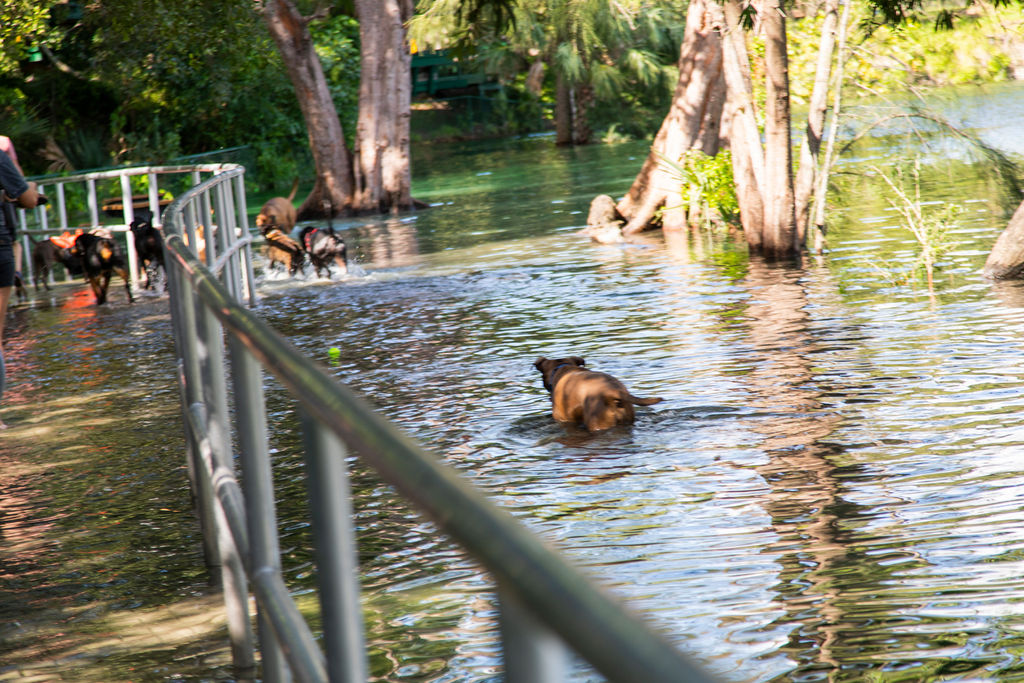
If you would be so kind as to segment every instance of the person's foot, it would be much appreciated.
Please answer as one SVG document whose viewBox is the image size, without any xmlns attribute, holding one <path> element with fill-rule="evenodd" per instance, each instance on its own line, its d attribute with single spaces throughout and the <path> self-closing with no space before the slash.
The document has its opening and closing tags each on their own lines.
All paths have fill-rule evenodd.
<svg viewBox="0 0 1024 683">
<path fill-rule="evenodd" d="M 1 419 L 0 422 L 0 430 L 7 429 L 8 427 Z"/>
</svg>

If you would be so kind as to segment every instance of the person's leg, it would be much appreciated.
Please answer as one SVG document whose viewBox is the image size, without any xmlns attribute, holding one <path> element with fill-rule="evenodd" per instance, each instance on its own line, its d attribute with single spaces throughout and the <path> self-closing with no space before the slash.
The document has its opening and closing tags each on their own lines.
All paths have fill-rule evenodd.
<svg viewBox="0 0 1024 683">
<path fill-rule="evenodd" d="M 3 349 L 3 329 L 6 319 L 6 314 L 13 287 L 9 286 L 7 287 L 0 287 L 0 402 L 2 399 L 6 384 L 6 376 Z M 0 419 L 0 429 L 4 429 L 8 426 Z"/>
</svg>

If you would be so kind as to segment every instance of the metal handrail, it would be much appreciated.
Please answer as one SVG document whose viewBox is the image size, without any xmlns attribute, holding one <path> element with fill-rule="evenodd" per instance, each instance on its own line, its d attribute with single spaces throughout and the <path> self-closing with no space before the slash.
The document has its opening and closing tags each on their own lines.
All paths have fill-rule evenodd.
<svg viewBox="0 0 1024 683">
<path fill-rule="evenodd" d="M 45 235 L 70 231 L 65 188 L 70 185 L 84 184 L 89 217 L 87 229 L 103 228 L 115 232 L 127 232 L 135 217 L 135 212 L 130 179 L 136 176 L 146 176 L 148 180 L 147 209 L 152 217 L 152 223 L 156 228 L 162 225 L 158 180 L 159 176 L 191 174 L 193 185 L 200 183 L 203 173 L 217 174 L 239 167 L 235 164 L 210 163 L 200 164 L 122 167 L 96 170 L 67 175 L 32 176 L 40 192 L 48 196 L 50 203 L 32 210 L 20 209 L 21 244 L 25 254 L 31 254 L 30 234 Z M 100 224 L 100 203 L 97 196 L 96 181 L 119 179 L 124 223 Z M 133 239 L 126 239 L 126 252 L 132 287 L 137 288 L 140 284 L 138 261 Z M 23 264 L 29 279 L 34 279 L 34 263 L 32 258 L 23 258 Z M 51 214 L 56 214 L 56 226 L 51 226 Z M 33 217 L 34 227 L 30 229 L 29 216 Z M 239 248 L 245 245 L 234 245 Z"/>
<path fill-rule="evenodd" d="M 230 187 L 245 193 L 241 183 L 230 183 L 245 170 L 231 169 L 200 184 L 172 203 L 164 215 L 165 249 L 192 472 L 201 474 L 193 483 L 201 503 L 206 535 L 216 530 L 216 551 L 207 543 L 208 555 L 219 551 L 236 666 L 249 667 L 254 659 L 238 652 L 252 647 L 252 637 L 238 612 L 246 605 L 245 573 L 254 585 L 258 608 L 265 680 L 284 680 L 285 663 L 298 680 L 367 680 L 367 671 L 345 458 L 347 446 L 483 565 L 497 583 L 507 680 L 540 683 L 564 679 L 567 658 L 560 643 L 566 643 L 611 681 L 651 683 L 712 680 L 710 676 L 664 638 L 603 591 L 503 509 L 497 507 L 434 454 L 430 454 L 242 305 L 227 279 L 246 270 L 237 260 L 246 256 L 244 250 L 231 257 L 217 278 L 186 245 L 185 236 L 194 236 L 196 205 L 209 204 L 208 193 L 221 193 L 216 215 L 232 213 Z M 324 635 L 325 662 L 281 579 L 260 367 L 272 373 L 298 402 L 302 421 Z M 232 482 L 234 467 L 222 336 L 227 335 L 235 403 L 235 432 L 244 486 Z"/>
</svg>

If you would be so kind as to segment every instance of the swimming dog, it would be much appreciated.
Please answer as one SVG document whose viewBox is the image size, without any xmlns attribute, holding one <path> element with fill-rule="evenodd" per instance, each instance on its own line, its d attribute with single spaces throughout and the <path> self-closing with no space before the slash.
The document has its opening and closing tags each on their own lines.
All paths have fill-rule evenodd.
<svg viewBox="0 0 1024 683">
<path fill-rule="evenodd" d="M 327 278 L 331 275 L 330 267 L 332 263 L 338 267 L 343 275 L 348 272 L 347 259 L 347 248 L 345 243 L 329 224 L 325 229 L 311 226 L 304 227 L 300 233 L 299 240 L 315 269 L 316 275 L 319 276 L 322 268 L 325 272 Z"/>
<path fill-rule="evenodd" d="M 277 229 L 286 235 L 290 234 L 295 225 L 297 216 L 296 210 L 292 202 L 297 191 L 299 180 L 295 178 L 289 197 L 273 197 L 266 202 L 257 215 L 255 220 L 257 228 L 265 235 L 270 229 Z"/>
<path fill-rule="evenodd" d="M 577 356 L 557 359 L 538 358 L 534 366 L 542 375 L 544 387 L 551 393 L 553 419 L 558 421 L 581 424 L 590 432 L 604 430 L 620 424 L 631 424 L 635 418 L 634 405 L 651 405 L 661 402 L 663 398 L 639 398 L 631 395 L 623 383 L 610 375 L 586 369 L 584 358 Z"/>
<path fill-rule="evenodd" d="M 289 274 L 293 276 L 301 270 L 304 265 L 304 253 L 301 245 L 278 229 L 274 228 L 269 228 L 263 231 L 266 242 L 264 249 L 264 254 L 268 260 L 270 269 L 279 263 L 283 265 Z"/>
</svg>

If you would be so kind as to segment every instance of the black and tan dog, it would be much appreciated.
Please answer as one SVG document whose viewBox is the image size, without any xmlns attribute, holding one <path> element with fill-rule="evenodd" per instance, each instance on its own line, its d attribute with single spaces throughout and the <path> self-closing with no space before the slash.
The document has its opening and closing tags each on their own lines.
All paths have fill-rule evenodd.
<svg viewBox="0 0 1024 683">
<path fill-rule="evenodd" d="M 330 268 L 331 264 L 337 265 L 343 275 L 348 272 L 347 257 L 347 247 L 343 240 L 329 224 L 326 228 L 322 228 L 311 226 L 304 227 L 300 233 L 299 240 L 315 270 L 317 276 L 320 276 L 320 271 L 324 269 L 326 277 L 330 278 L 331 272 Z"/>
<path fill-rule="evenodd" d="M 281 263 L 289 274 L 295 276 L 304 266 L 304 252 L 302 246 L 296 241 L 278 229 L 270 228 L 262 231 L 266 241 L 264 248 L 264 254 L 268 260 L 270 269 Z"/>
<path fill-rule="evenodd" d="M 553 418 L 558 421 L 582 424 L 589 432 L 604 430 L 620 424 L 631 424 L 635 418 L 634 405 L 651 405 L 661 402 L 663 398 L 639 398 L 631 395 L 623 383 L 610 375 L 585 369 L 585 359 L 576 356 L 557 359 L 538 358 L 534 366 L 542 374 L 544 386 L 551 394 Z"/>
<path fill-rule="evenodd" d="M 133 236 L 135 250 L 141 266 L 146 275 L 145 289 L 152 289 L 152 277 L 158 268 L 164 269 L 163 238 L 161 232 L 153 226 L 150 219 L 142 218 L 133 221 L 129 226 Z"/>
<path fill-rule="evenodd" d="M 45 289 L 50 290 L 48 282 L 50 273 L 54 265 L 58 263 L 64 266 L 70 275 L 78 275 L 82 273 L 82 265 L 80 259 L 73 255 L 71 248 L 58 245 L 53 239 L 47 238 L 38 241 L 30 235 L 28 236 L 33 246 L 31 255 L 33 267 L 33 281 L 34 287 L 38 292 L 41 281 Z"/>
<path fill-rule="evenodd" d="M 99 305 L 106 303 L 108 285 L 113 273 L 117 273 L 124 279 L 126 292 L 130 303 L 134 302 L 131 290 L 130 276 L 119 245 L 110 237 L 101 234 L 83 233 L 77 237 L 71 250 L 73 255 L 81 259 L 84 272 Z"/>
</svg>

